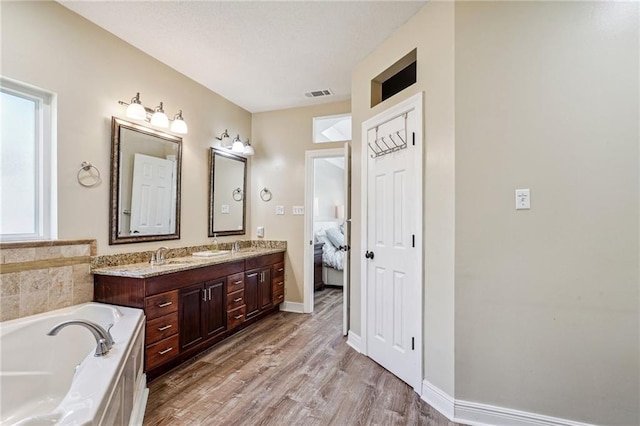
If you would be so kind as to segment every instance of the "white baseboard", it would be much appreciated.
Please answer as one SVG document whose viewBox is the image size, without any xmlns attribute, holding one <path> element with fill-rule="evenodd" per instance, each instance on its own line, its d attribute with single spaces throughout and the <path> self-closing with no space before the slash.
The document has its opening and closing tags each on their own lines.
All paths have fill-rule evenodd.
<svg viewBox="0 0 640 426">
<path fill-rule="evenodd" d="M 422 399 L 452 421 L 473 426 L 484 426 L 488 425 L 505 426 L 594 426 L 590 424 L 528 412 L 486 404 L 459 400 L 455 399 L 424 379 L 422 389 Z"/>
<path fill-rule="evenodd" d="M 350 346 L 359 353 L 362 353 L 361 346 L 361 337 L 353 332 L 353 331 L 349 330 L 348 333 L 347 344 Z"/>
<path fill-rule="evenodd" d="M 455 400 L 449 395 L 426 380 L 424 380 L 422 384 L 422 391 L 421 398 L 432 407 L 451 420 L 455 418 Z"/>
<path fill-rule="evenodd" d="M 304 313 L 304 303 L 290 302 L 284 301 L 280 306 L 280 310 L 282 311 L 296 313 Z"/>
</svg>

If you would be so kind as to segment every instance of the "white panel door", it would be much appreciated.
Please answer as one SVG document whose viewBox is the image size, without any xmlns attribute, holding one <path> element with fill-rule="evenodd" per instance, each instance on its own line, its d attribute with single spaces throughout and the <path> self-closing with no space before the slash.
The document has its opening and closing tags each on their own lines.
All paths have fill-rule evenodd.
<svg viewBox="0 0 640 426">
<path fill-rule="evenodd" d="M 136 153 L 134 157 L 134 163 L 131 208 L 131 235 L 160 234 L 168 234 L 174 232 L 174 227 L 171 220 L 172 216 L 172 190 L 174 178 L 174 161 Z"/>
<path fill-rule="evenodd" d="M 345 219 L 344 226 L 344 245 L 342 249 L 344 252 L 343 289 L 343 335 L 347 335 L 349 330 L 350 300 L 350 272 L 351 216 L 351 208 L 350 204 L 351 198 L 351 150 L 348 141 L 344 147 L 344 168 L 345 186 L 344 215 Z"/>
<path fill-rule="evenodd" d="M 367 141 L 377 152 L 407 140 L 407 147 L 375 158 L 368 156 L 367 209 L 367 278 L 367 352 L 371 358 L 416 389 L 420 388 L 421 378 L 420 351 L 416 350 L 416 344 L 421 344 L 421 254 L 418 244 L 421 227 L 421 155 L 417 155 L 413 141 L 416 113 L 412 111 L 405 116 L 401 115 L 383 122 L 367 130 Z M 374 151 L 365 145 L 369 155 Z"/>
</svg>

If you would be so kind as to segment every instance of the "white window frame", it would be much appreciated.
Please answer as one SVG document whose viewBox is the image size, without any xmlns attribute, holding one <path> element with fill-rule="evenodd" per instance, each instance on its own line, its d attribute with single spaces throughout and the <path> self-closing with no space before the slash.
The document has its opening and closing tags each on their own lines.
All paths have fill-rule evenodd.
<svg viewBox="0 0 640 426">
<path fill-rule="evenodd" d="M 313 117 L 312 132 L 313 144 L 337 143 L 342 143 L 347 142 L 351 140 L 351 138 L 347 138 L 338 140 L 333 140 L 321 141 L 316 139 L 317 131 L 317 124 L 319 121 L 346 118 L 352 118 L 352 113 L 343 113 L 345 114 L 340 114 L 324 116 Z"/>
<path fill-rule="evenodd" d="M 0 234 L 1 242 L 52 240 L 57 238 L 57 140 L 56 136 L 57 132 L 56 122 L 57 100 L 56 94 L 34 86 L 5 77 L 0 76 L 0 91 L 33 101 L 37 104 L 36 129 L 36 162 L 38 166 L 35 173 L 36 191 L 35 203 L 36 219 L 36 228 L 34 233 L 20 234 Z"/>
</svg>

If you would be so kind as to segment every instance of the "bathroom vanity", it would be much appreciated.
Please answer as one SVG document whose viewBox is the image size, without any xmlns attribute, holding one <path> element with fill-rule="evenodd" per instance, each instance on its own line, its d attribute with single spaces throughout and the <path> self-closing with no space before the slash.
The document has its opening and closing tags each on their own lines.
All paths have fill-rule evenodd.
<svg viewBox="0 0 640 426">
<path fill-rule="evenodd" d="M 96 301 L 144 309 L 146 318 L 145 357 L 145 373 L 152 379 L 247 326 L 279 310 L 279 304 L 284 301 L 284 250 L 278 249 L 252 249 L 209 258 L 190 256 L 169 259 L 159 266 L 144 263 L 98 268 L 92 271 L 94 275 L 94 297 Z"/>
</svg>

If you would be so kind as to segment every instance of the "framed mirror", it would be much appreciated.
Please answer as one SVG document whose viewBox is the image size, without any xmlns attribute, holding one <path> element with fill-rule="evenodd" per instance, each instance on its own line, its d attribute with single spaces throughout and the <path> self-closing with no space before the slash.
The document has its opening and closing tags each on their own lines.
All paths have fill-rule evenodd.
<svg viewBox="0 0 640 426">
<path fill-rule="evenodd" d="M 246 221 L 246 177 L 247 173 L 246 166 L 247 159 L 231 153 L 211 148 L 210 153 L 209 206 L 209 237 L 229 235 L 241 235 L 246 233 L 245 225 Z"/>
<path fill-rule="evenodd" d="M 180 239 L 180 190 L 182 138 L 152 129 L 114 117 L 112 117 L 112 139 L 110 189 L 110 245 L 117 244 Z"/>
</svg>

